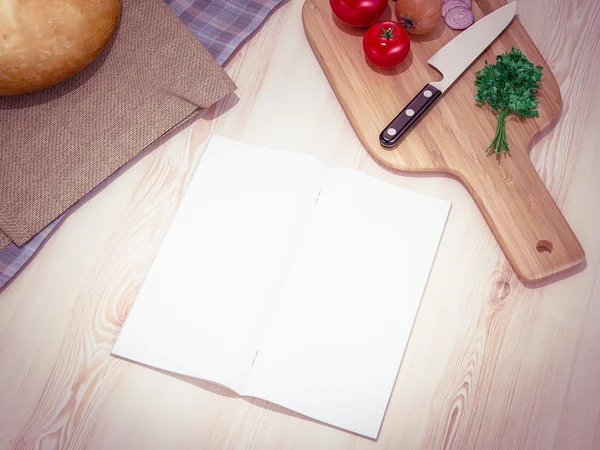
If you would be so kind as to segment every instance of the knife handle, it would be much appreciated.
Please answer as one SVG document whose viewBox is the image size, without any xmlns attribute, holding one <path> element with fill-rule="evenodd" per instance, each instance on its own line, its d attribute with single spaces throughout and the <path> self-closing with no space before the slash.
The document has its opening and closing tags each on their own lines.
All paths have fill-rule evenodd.
<svg viewBox="0 0 600 450">
<path fill-rule="evenodd" d="M 428 83 L 411 101 L 392 121 L 380 134 L 379 139 L 382 146 L 388 148 L 394 147 L 408 132 L 437 100 L 441 96 L 442 92 Z"/>
</svg>

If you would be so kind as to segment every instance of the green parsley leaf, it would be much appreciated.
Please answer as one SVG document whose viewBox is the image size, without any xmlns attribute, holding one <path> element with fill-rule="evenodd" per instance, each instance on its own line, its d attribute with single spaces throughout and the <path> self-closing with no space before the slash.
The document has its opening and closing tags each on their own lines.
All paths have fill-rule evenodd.
<svg viewBox="0 0 600 450">
<path fill-rule="evenodd" d="M 506 135 L 505 121 L 511 114 L 523 118 L 540 116 L 537 109 L 538 103 L 536 95 L 539 88 L 543 70 L 542 66 L 534 66 L 520 50 L 514 47 L 509 51 L 496 57 L 496 64 L 489 64 L 487 60 L 484 67 L 476 73 L 475 87 L 479 90 L 475 97 L 479 107 L 486 106 L 499 117 L 495 136 L 486 151 L 494 150 L 495 154 L 500 154 L 503 149 L 506 153 L 510 151 Z"/>
</svg>

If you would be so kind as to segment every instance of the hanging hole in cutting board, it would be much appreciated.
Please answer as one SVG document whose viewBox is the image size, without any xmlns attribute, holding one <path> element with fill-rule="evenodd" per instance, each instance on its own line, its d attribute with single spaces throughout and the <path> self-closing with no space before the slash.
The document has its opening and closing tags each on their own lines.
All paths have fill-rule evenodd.
<svg viewBox="0 0 600 450">
<path fill-rule="evenodd" d="M 546 240 L 541 240 L 537 243 L 536 247 L 539 253 L 551 253 L 553 249 L 553 247 L 552 243 Z"/>
</svg>

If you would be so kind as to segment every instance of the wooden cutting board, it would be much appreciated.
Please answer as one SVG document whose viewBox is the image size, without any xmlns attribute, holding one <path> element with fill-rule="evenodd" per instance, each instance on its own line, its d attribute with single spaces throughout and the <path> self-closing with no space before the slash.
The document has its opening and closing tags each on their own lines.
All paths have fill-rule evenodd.
<svg viewBox="0 0 600 450">
<path fill-rule="evenodd" d="M 530 146 L 543 131 L 556 125 L 562 105 L 559 87 L 548 65 L 516 17 L 501 35 L 441 98 L 394 149 L 384 149 L 379 142 L 379 134 L 428 82 L 441 80 L 441 74 L 427 64 L 427 60 L 458 33 L 441 22 L 431 34 L 412 38 L 411 53 L 399 67 L 392 69 L 379 69 L 366 61 L 362 47 L 362 37 L 365 30 L 346 26 L 333 15 L 328 0 L 306 0 L 303 10 L 304 29 L 309 42 L 355 131 L 366 148 L 375 159 L 389 168 L 410 172 L 445 172 L 458 178 L 472 195 L 517 275 L 526 282 L 540 280 L 573 267 L 584 260 L 584 251 L 529 159 Z M 539 92 L 539 118 L 521 120 L 513 117 L 507 124 L 507 135 L 512 152 L 499 156 L 485 152 L 495 132 L 497 121 L 492 113 L 475 105 L 475 71 L 483 67 L 485 60 L 494 61 L 497 54 L 510 50 L 511 46 L 519 47 L 532 62 L 543 66 L 542 87 Z M 475 0 L 472 5 L 476 20 L 506 4 L 506 0 Z"/>
</svg>

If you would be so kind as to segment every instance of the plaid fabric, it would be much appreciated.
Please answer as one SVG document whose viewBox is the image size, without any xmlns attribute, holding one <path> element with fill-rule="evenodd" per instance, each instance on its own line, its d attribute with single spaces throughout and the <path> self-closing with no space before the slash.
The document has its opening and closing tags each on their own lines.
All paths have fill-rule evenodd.
<svg viewBox="0 0 600 450">
<path fill-rule="evenodd" d="M 219 63 L 223 64 L 246 38 L 257 29 L 267 16 L 283 0 L 164 0 L 203 44 Z"/>
<path fill-rule="evenodd" d="M 219 63 L 223 64 L 246 38 L 255 31 L 268 15 L 282 0 L 164 0 L 208 50 Z M 0 251 L 0 289 L 21 270 L 53 231 L 61 222 L 66 215 L 66 212 L 48 225 L 23 246 L 18 248 L 13 242 Z M 97 187 L 110 182 L 110 177 Z"/>
<path fill-rule="evenodd" d="M 28 261 L 31 258 L 41 245 L 62 220 L 63 216 L 60 216 L 52 222 L 32 238 L 26 245 L 19 247 L 12 242 L 0 252 L 0 288 L 6 284 Z"/>
</svg>

